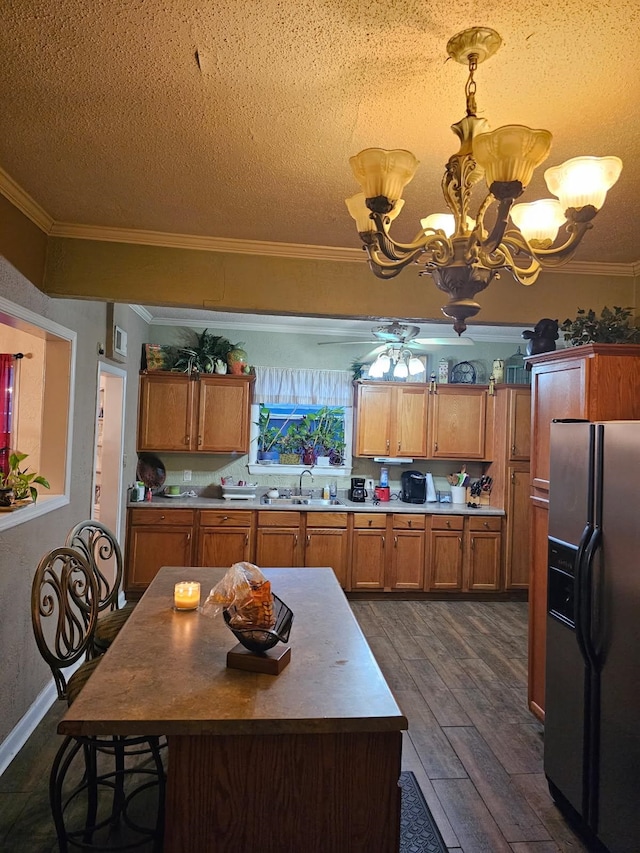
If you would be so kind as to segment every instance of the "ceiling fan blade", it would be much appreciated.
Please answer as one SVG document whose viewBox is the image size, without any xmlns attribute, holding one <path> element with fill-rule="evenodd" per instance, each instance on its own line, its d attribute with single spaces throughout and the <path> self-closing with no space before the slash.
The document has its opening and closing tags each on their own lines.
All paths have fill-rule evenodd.
<svg viewBox="0 0 640 853">
<path fill-rule="evenodd" d="M 374 340 L 370 340 L 362 339 L 355 341 L 343 341 L 339 340 L 335 341 L 322 341 L 318 342 L 318 345 L 362 345 L 377 344 L 381 342 Z"/>
<path fill-rule="evenodd" d="M 431 337 L 427 338 L 415 338 L 407 344 L 419 344 L 431 346 L 445 346 L 449 345 L 456 346 L 469 346 L 474 345 L 474 341 L 468 337 Z"/>
</svg>

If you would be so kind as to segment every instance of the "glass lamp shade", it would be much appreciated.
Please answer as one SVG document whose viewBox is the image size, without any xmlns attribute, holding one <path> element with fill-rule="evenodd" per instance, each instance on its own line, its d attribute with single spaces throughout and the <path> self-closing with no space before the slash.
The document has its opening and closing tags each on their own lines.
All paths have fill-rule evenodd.
<svg viewBox="0 0 640 853">
<path fill-rule="evenodd" d="M 504 182 L 519 181 L 524 189 L 530 181 L 534 170 L 548 155 L 553 135 L 548 130 L 536 130 L 520 125 L 507 125 L 488 133 L 478 135 L 473 141 L 473 153 L 478 164 L 484 168 L 486 181 L 489 187 L 495 182 Z"/>
<path fill-rule="evenodd" d="M 553 243 L 560 227 L 565 221 L 564 209 L 560 203 L 554 199 L 542 199 L 531 203 L 513 205 L 510 212 L 511 218 L 522 234 L 528 242 L 535 241 L 539 243 L 546 242 Z"/>
<path fill-rule="evenodd" d="M 407 365 L 405 361 L 399 361 L 394 368 L 393 375 L 397 378 L 405 378 L 408 376 L 409 372 Z"/>
<path fill-rule="evenodd" d="M 391 360 L 388 354 L 384 353 L 379 355 L 370 367 L 368 371 L 370 377 L 377 378 L 381 378 L 389 369 L 391 364 Z"/>
<path fill-rule="evenodd" d="M 350 158 L 350 162 L 354 176 L 362 188 L 366 199 L 382 196 L 392 201 L 396 201 L 401 198 L 403 189 L 412 179 L 419 163 L 412 153 L 403 149 L 387 150 L 376 148 L 369 148 Z"/>
<path fill-rule="evenodd" d="M 607 192 L 616 182 L 621 172 L 622 162 L 617 156 L 599 157 L 584 156 L 573 158 L 558 166 L 547 169 L 544 174 L 545 180 L 551 193 L 557 196 L 564 212 L 569 208 L 580 208 L 590 204 L 599 209 L 603 206 Z"/>
<path fill-rule="evenodd" d="M 414 376 L 419 374 L 425 371 L 425 367 L 418 357 L 413 356 L 409 359 L 408 366 L 408 371 L 410 375 Z"/>
<path fill-rule="evenodd" d="M 447 237 L 451 237 L 455 232 L 455 219 L 453 214 L 434 213 L 420 220 L 421 227 L 425 232 L 432 231 L 442 230 Z M 475 221 L 471 218 L 467 216 L 466 221 L 466 228 L 468 232 L 471 232 L 475 226 Z"/>
<path fill-rule="evenodd" d="M 351 216 L 355 220 L 358 232 L 363 233 L 375 231 L 376 227 L 375 223 L 371 217 L 371 211 L 367 208 L 365 194 L 361 192 L 345 200 L 345 203 Z M 404 205 L 404 200 L 400 199 L 395 202 L 393 209 L 386 216 L 390 223 L 398 216 Z"/>
</svg>

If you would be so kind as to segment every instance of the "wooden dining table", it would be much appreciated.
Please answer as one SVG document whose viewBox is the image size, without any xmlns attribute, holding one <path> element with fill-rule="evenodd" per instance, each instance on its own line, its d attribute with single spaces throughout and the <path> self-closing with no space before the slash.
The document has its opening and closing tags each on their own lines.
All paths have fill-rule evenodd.
<svg viewBox="0 0 640 853">
<path fill-rule="evenodd" d="M 172 853 L 395 853 L 399 850 L 401 741 L 407 722 L 395 701 L 331 568 L 265 568 L 274 593 L 292 609 L 294 618 L 289 641 L 291 662 L 277 675 L 228 668 L 227 653 L 238 642 L 221 616 L 173 609 L 174 584 L 182 580 L 198 580 L 203 598 L 225 573 L 225 568 L 163 567 L 151 583 L 118 636 L 59 725 L 58 733 L 76 735 L 166 735 L 168 744 L 167 783 L 164 851 Z"/>
</svg>

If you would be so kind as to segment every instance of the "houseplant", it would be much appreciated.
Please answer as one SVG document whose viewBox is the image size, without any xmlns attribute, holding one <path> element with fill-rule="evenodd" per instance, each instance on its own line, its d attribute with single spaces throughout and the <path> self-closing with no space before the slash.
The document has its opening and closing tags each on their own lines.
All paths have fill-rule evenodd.
<svg viewBox="0 0 640 853">
<path fill-rule="evenodd" d="M 15 451 L 9 454 L 6 470 L 0 470 L 0 505 L 9 506 L 15 502 L 26 501 L 36 502 L 38 495 L 36 484 L 48 489 L 50 488 L 49 482 L 41 475 L 30 473 L 28 468 L 21 470 L 20 465 L 29 455 Z"/>
<path fill-rule="evenodd" d="M 280 458 L 280 453 L 278 444 L 281 437 L 283 427 L 277 427 L 270 424 L 271 416 L 271 412 L 269 408 L 263 404 L 260 404 L 259 417 L 257 424 L 259 431 L 257 441 L 257 452 L 258 460 L 277 463 Z"/>
<path fill-rule="evenodd" d="M 615 305 L 612 312 L 606 305 L 598 318 L 593 310 L 578 309 L 576 317 L 572 320 L 568 317 L 560 327 L 564 334 L 564 339 L 570 342 L 572 346 L 576 346 L 589 343 L 618 343 L 636 344 L 640 343 L 640 328 L 629 324 L 633 309 L 629 307 L 623 308 Z"/>
<path fill-rule="evenodd" d="M 180 348 L 176 360 L 173 365 L 173 369 L 186 372 L 213 373 L 215 368 L 215 362 L 220 359 L 226 364 L 229 353 L 243 345 L 241 343 L 232 345 L 226 337 L 210 334 L 206 328 L 201 334 L 196 336 L 196 341 L 193 346 Z"/>
</svg>

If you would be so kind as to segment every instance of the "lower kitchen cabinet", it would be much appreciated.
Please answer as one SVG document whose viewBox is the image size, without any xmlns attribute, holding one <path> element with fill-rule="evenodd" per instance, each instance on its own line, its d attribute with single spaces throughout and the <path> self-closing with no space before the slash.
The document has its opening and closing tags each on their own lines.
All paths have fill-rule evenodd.
<svg viewBox="0 0 640 853">
<path fill-rule="evenodd" d="M 253 514 L 249 511 L 202 510 L 199 514 L 199 523 L 196 556 L 196 564 L 201 566 L 222 567 L 229 567 L 235 562 L 251 561 L 253 540 Z"/>
<path fill-rule="evenodd" d="M 295 567 L 303 565 L 303 538 L 301 530 L 302 520 L 302 512 L 276 512 L 262 511 L 257 513 L 258 522 L 255 563 L 261 567 Z"/>
<path fill-rule="evenodd" d="M 348 517 L 346 513 L 325 512 L 307 513 L 307 522 L 305 540 L 304 565 L 310 567 L 331 567 L 343 589 L 347 588 L 349 580 L 349 542 Z"/>
<path fill-rule="evenodd" d="M 451 591 L 470 592 L 499 591 L 501 579 L 502 521 L 499 516 L 469 516 L 433 516 L 431 520 L 431 531 L 429 537 L 429 550 L 428 589 L 432 591 Z"/>
<path fill-rule="evenodd" d="M 431 531 L 429 539 L 429 572 L 428 589 L 433 590 L 462 590 L 463 548 L 463 538 L 464 516 L 433 516 L 431 522 Z"/>
<path fill-rule="evenodd" d="M 500 587 L 501 546 L 501 517 L 471 517 L 467 519 L 468 525 L 467 536 L 465 542 L 465 566 L 463 590 L 468 591 L 497 591 Z"/>
<path fill-rule="evenodd" d="M 371 589 L 390 590 L 422 590 L 424 586 L 424 516 L 404 514 L 383 515 L 354 514 L 351 590 Z"/>
<path fill-rule="evenodd" d="M 163 565 L 188 566 L 193 565 L 193 539 L 194 511 L 186 509 L 169 510 L 153 509 L 130 510 L 128 517 L 125 571 L 125 590 L 127 595 L 134 598 L 142 594 Z"/>
</svg>

